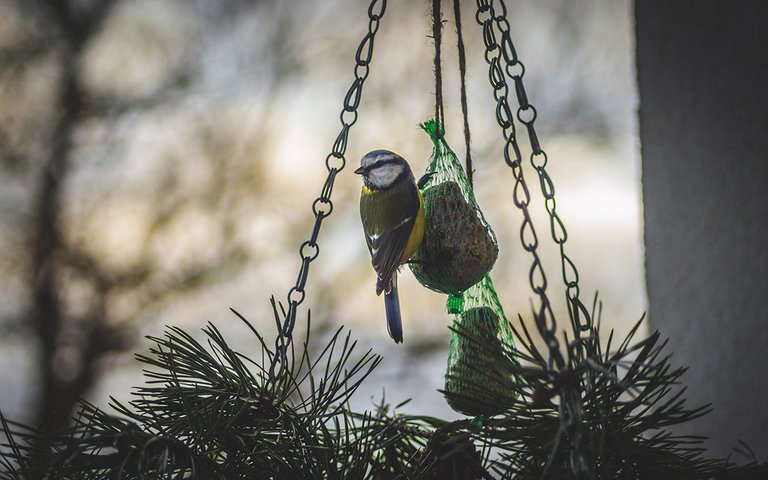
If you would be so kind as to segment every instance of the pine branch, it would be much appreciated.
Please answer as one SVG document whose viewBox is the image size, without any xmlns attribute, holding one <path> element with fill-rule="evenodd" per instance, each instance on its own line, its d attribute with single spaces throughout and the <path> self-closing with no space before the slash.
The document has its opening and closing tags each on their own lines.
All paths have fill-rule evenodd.
<svg viewBox="0 0 768 480">
<path fill-rule="evenodd" d="M 286 368 L 275 373 L 269 368 L 277 353 L 243 315 L 233 311 L 255 337 L 258 346 L 255 359 L 233 350 L 215 325 L 207 324 L 202 341 L 179 327 L 168 327 L 162 337 L 149 337 L 154 346 L 136 358 L 145 365 L 146 384 L 135 389 L 131 401 L 124 403 L 113 398 L 107 413 L 84 401 L 72 427 L 52 434 L 0 418 L 7 441 L 0 463 L 0 479 L 104 479 L 177 478 L 194 479 L 277 478 L 294 479 L 487 478 L 544 479 L 566 478 L 625 479 L 711 479 L 760 478 L 768 473 L 768 465 L 752 462 L 740 467 L 728 461 L 703 458 L 702 437 L 675 436 L 663 429 L 704 415 L 709 407 L 687 408 L 680 380 L 686 369 L 672 367 L 658 332 L 634 343 L 639 322 L 613 351 L 613 332 L 604 346 L 598 333 L 599 313 L 596 301 L 590 315 L 582 308 L 573 308 L 571 340 L 567 342 L 567 365 L 561 370 L 552 369 L 521 320 L 514 328 L 520 344 L 502 345 L 456 325 L 453 330 L 472 344 L 470 364 L 474 378 L 462 393 L 444 392 L 480 408 L 487 397 L 472 394 L 489 385 L 502 385 L 496 399 L 504 413 L 491 418 L 448 422 L 436 418 L 397 414 L 383 399 L 373 412 L 354 413 L 349 406 L 351 396 L 381 360 L 369 350 L 355 355 L 356 342 L 340 328 L 317 354 L 309 350 L 310 318 L 305 339 L 292 342 L 285 359 Z M 273 314 L 278 322 L 281 306 L 273 301 Z"/>
<path fill-rule="evenodd" d="M 179 478 L 266 478 L 271 475 L 281 478 L 336 478 L 337 474 L 372 471 L 383 468 L 382 449 L 386 447 L 399 452 L 416 450 L 421 443 L 402 435 L 380 447 L 375 440 L 383 435 L 370 417 L 354 417 L 348 410 L 348 399 L 381 359 L 369 351 L 353 359 L 356 343 L 339 329 L 316 358 L 307 349 L 307 343 L 289 355 L 290 369 L 280 378 L 271 377 L 267 368 L 274 355 L 260 335 L 255 335 L 260 346 L 260 362 L 230 349 L 220 331 L 211 323 L 203 329 L 205 341 L 201 342 L 183 329 L 170 326 L 162 337 L 149 337 L 155 344 L 147 354 L 136 355 L 145 366 L 146 385 L 135 389 L 133 399 L 126 404 L 112 398 L 112 414 L 107 414 L 84 402 L 74 425 L 58 434 L 45 438 L 40 431 L 5 422 L 4 430 L 15 447 L 3 458 L 7 468 L 13 462 L 22 476 L 38 478 L 137 478 L 149 472 Z M 37 471 L 24 462 L 34 454 L 40 467 Z M 257 333 L 251 324 L 238 315 L 253 332 Z"/>
<path fill-rule="evenodd" d="M 703 416 L 710 410 L 708 406 L 693 408 L 686 406 L 681 379 L 686 369 L 673 367 L 657 332 L 642 340 L 633 342 L 643 319 L 635 325 L 615 350 L 610 350 L 614 334 L 610 333 L 605 347 L 599 335 L 600 309 L 596 298 L 590 314 L 583 305 L 574 306 L 570 312 L 570 331 L 565 333 L 567 349 L 566 366 L 559 370 L 549 367 L 548 352 L 539 350 L 521 317 L 518 325 L 512 326 L 519 344 L 499 346 L 459 325 L 452 329 L 473 345 L 464 352 L 473 356 L 465 362 L 472 371 L 473 381 L 463 380 L 466 388 L 460 399 L 477 410 L 488 409 L 476 393 L 490 385 L 503 385 L 497 399 L 505 410 L 503 414 L 483 421 L 482 430 L 473 438 L 479 443 L 495 450 L 499 458 L 490 462 L 489 468 L 504 478 L 540 479 L 575 478 L 650 478 L 657 479 L 730 478 L 731 472 L 743 470 L 729 461 L 703 458 L 702 437 L 674 436 L 663 429 Z M 768 471 L 768 465 L 753 464 L 746 469 L 756 473 Z M 447 397 L 457 399 L 457 392 L 443 392 Z"/>
</svg>

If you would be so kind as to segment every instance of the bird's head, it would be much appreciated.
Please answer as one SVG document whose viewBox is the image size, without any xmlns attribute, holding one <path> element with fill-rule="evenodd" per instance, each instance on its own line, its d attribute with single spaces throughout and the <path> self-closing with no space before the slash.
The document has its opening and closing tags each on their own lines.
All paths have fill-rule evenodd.
<svg viewBox="0 0 768 480">
<path fill-rule="evenodd" d="M 374 190 L 382 190 L 387 189 L 408 178 L 413 178 L 413 174 L 406 160 L 400 156 L 388 150 L 374 150 L 363 156 L 361 160 L 360 167 L 353 172 L 361 175 L 365 186 Z"/>
</svg>

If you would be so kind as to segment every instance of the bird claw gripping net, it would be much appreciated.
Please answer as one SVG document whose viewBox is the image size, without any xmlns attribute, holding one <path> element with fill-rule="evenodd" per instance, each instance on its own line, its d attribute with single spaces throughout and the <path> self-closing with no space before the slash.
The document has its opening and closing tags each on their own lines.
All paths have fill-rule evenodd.
<svg viewBox="0 0 768 480">
<path fill-rule="evenodd" d="M 426 287 L 441 293 L 457 295 L 478 282 L 492 269 L 498 254 L 498 247 L 494 233 L 478 207 L 470 185 L 458 160 L 443 138 L 443 131 L 433 119 L 420 125 L 429 135 L 434 145 L 433 151 L 426 173 L 431 176 L 422 188 L 425 212 L 425 230 L 424 239 L 410 265 L 413 275 Z"/>
<path fill-rule="evenodd" d="M 447 306 L 449 313 L 456 314 L 452 325 L 444 392 L 449 406 L 458 412 L 470 415 L 492 415 L 502 412 L 505 398 L 514 398 L 514 393 L 508 390 L 512 375 L 504 365 L 489 370 L 487 366 L 502 352 L 508 352 L 514 341 L 513 334 L 488 274 L 498 256 L 498 247 L 494 233 L 476 203 L 472 188 L 460 164 L 443 137 L 443 131 L 433 119 L 420 125 L 429 135 L 435 147 L 427 169 L 429 180 L 422 188 L 425 212 L 425 232 L 424 239 L 410 266 L 417 279 L 426 287 L 449 295 Z"/>
</svg>

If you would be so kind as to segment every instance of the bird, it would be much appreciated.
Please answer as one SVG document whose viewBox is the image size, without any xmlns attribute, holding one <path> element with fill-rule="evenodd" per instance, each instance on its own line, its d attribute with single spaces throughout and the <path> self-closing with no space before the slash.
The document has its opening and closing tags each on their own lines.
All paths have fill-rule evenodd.
<svg viewBox="0 0 768 480">
<path fill-rule="evenodd" d="M 354 172 L 361 175 L 363 183 L 360 199 L 360 214 L 366 242 L 371 256 L 372 265 L 377 275 L 376 290 L 377 296 L 384 292 L 385 311 L 389 336 L 397 343 L 403 342 L 402 322 L 397 285 L 397 272 L 399 267 L 408 262 L 415 253 L 423 240 L 424 232 L 424 208 L 422 196 L 411 169 L 406 160 L 396 153 L 386 150 L 374 150 L 361 157 L 360 166 Z"/>
</svg>

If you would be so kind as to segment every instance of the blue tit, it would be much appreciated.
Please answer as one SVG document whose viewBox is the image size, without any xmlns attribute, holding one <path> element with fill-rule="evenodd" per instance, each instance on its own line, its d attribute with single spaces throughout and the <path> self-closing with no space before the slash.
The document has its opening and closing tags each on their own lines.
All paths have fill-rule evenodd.
<svg viewBox="0 0 768 480">
<path fill-rule="evenodd" d="M 377 295 L 384 293 L 385 310 L 389 335 L 397 344 L 403 341 L 402 324 L 397 287 L 397 271 L 399 266 L 409 261 L 421 243 L 424 235 L 424 210 L 422 197 L 410 167 L 404 158 L 390 151 L 384 150 L 374 150 L 362 157 L 360 167 L 354 172 L 362 176 L 363 184 L 360 201 L 360 213 L 366 241 L 377 277 L 376 291 Z"/>
</svg>

